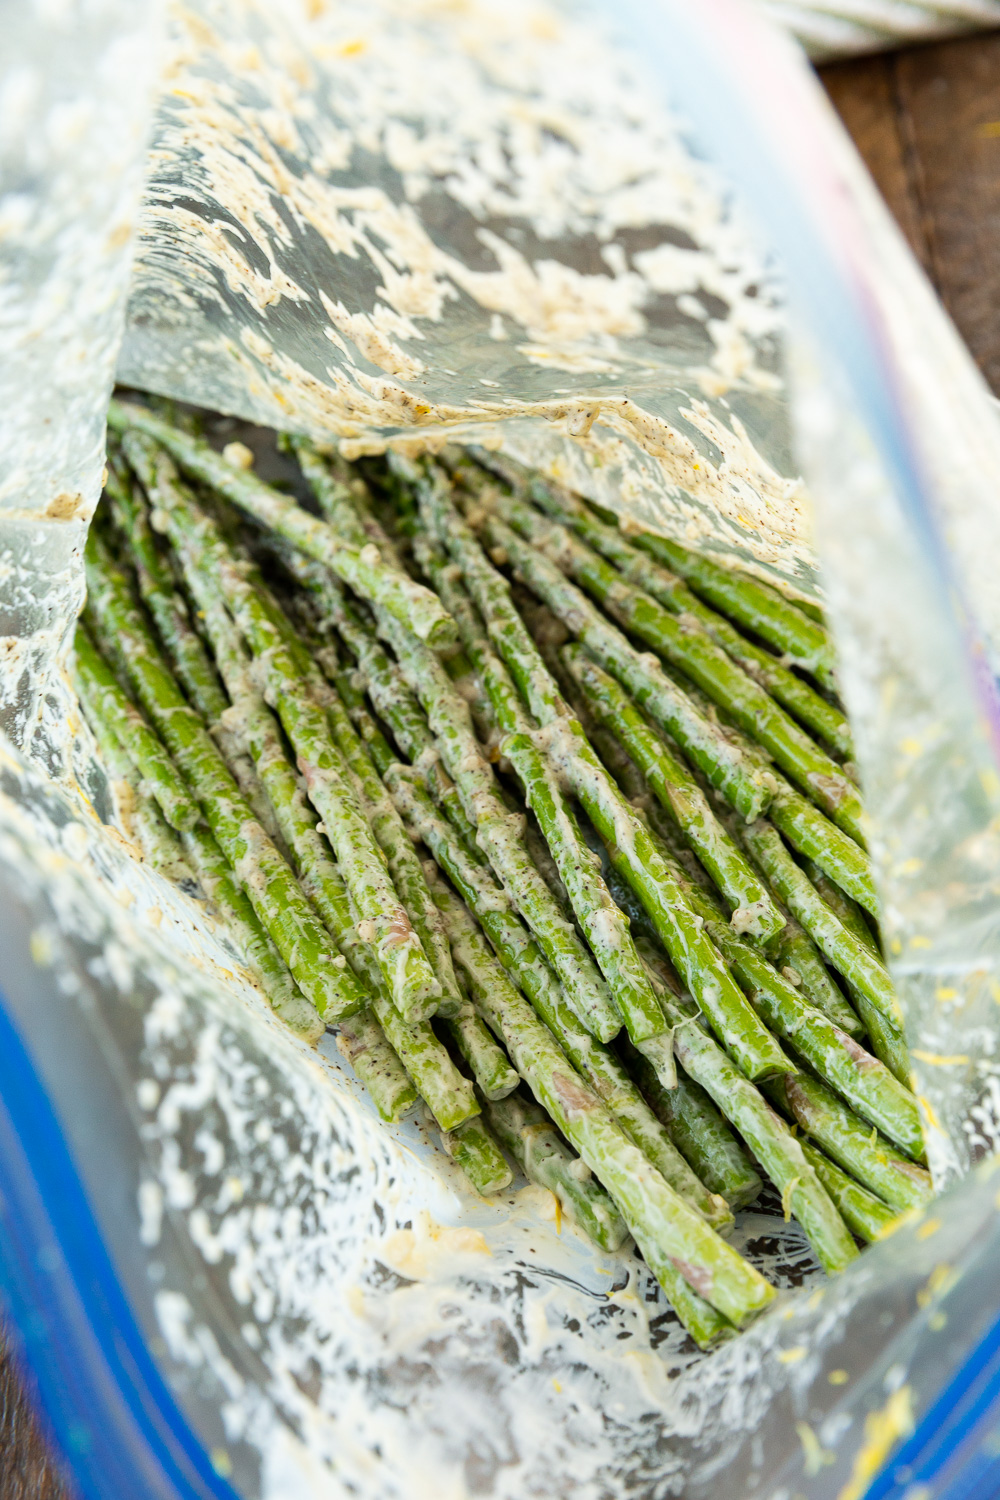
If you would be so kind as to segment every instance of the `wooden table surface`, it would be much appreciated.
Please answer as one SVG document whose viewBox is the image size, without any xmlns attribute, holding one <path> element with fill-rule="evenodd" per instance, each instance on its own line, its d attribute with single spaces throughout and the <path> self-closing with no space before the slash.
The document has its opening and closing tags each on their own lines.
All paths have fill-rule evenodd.
<svg viewBox="0 0 1000 1500">
<path fill-rule="evenodd" d="M 1000 31 L 827 67 L 822 72 L 823 81 L 883 194 L 995 394 L 1000 395 Z"/>
<path fill-rule="evenodd" d="M 1000 32 L 825 67 L 820 75 L 876 181 L 991 386 L 1000 396 Z M 0 1500 L 69 1500 L 12 1360 L 0 1350 Z"/>
</svg>

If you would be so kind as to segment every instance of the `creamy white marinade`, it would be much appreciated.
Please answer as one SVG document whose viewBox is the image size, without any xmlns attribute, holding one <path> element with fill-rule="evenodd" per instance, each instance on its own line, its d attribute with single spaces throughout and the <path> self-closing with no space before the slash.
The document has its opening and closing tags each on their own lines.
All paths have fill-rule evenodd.
<svg viewBox="0 0 1000 1500">
<path fill-rule="evenodd" d="M 815 592 L 807 504 L 789 457 L 778 342 L 783 318 L 772 275 L 714 173 L 690 153 L 678 125 L 620 59 L 610 64 L 607 41 L 583 12 L 530 0 L 507 7 L 326 4 L 313 0 L 275 14 L 264 4 L 177 4 L 172 11 L 172 53 L 151 157 L 121 375 L 126 379 L 263 421 L 342 437 L 348 455 L 414 439 L 424 448 L 458 433 L 497 442 L 640 519 L 740 556 L 783 583 Z"/>
</svg>

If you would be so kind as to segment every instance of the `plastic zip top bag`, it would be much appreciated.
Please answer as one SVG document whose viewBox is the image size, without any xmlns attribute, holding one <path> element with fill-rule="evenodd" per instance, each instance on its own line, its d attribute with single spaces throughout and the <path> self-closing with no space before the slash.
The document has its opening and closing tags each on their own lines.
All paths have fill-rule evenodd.
<svg viewBox="0 0 1000 1500">
<path fill-rule="evenodd" d="M 783 1294 L 747 1331 L 700 1356 L 629 1239 L 596 1251 L 536 1179 L 479 1199 L 422 1113 L 386 1127 L 328 1034 L 314 1051 L 266 1007 L 243 947 L 188 867 L 175 882 L 133 857 L 148 789 L 96 772 L 83 720 L 50 712 L 53 751 L 13 719 L 19 741 L 43 767 L 5 750 L 1 809 L 6 1047 L 0 1050 L 5 1282 L 49 1411 L 85 1494 L 321 1496 L 342 1485 L 361 1495 L 579 1493 L 860 1497 L 893 1452 L 904 1467 L 875 1481 L 944 1495 L 950 1476 L 982 1458 L 979 1374 L 988 1387 L 996 1227 L 993 1148 L 996 862 L 992 683 L 994 518 L 986 489 L 997 438 L 980 383 L 795 54 L 734 3 L 578 8 L 176 5 L 149 155 L 119 379 L 239 419 L 329 441 L 403 495 L 427 452 L 453 464 L 458 442 L 510 477 L 517 461 L 643 527 L 750 573 L 810 608 L 823 597 L 836 632 L 892 978 L 903 1005 L 930 1164 L 942 1199 L 827 1281 L 791 1211 L 799 1183 L 741 1213 L 728 1243 Z M 226 571 L 226 540 L 185 582 L 228 586 L 229 628 L 207 592 L 195 618 L 219 661 L 233 619 L 268 670 L 244 570 Z M 12 611 L 12 631 L 58 684 L 59 644 L 80 591 L 79 557 L 68 557 L 45 640 L 30 608 Z M 96 286 L 122 288 L 108 205 L 78 220 Z M 170 536 L 169 485 L 132 429 L 123 451 L 158 501 L 150 532 Z M 115 601 L 105 523 L 91 549 L 91 631 Z M 212 720 L 224 754 L 247 759 L 252 734 L 236 702 Z M 262 476 L 298 483 L 294 464 L 244 427 Z M 432 724 L 436 703 L 393 621 L 384 626 Z M 121 301 L 109 290 L 96 304 L 95 348 L 113 348 Z M 390 587 L 358 545 L 354 595 Z M 48 588 L 44 560 L 16 572 L 22 602 Z M 92 427 L 107 398 L 108 362 L 79 407 Z M 420 568 L 444 592 L 456 582 L 423 538 Z M 246 495 L 248 450 L 232 447 L 227 493 Z M 28 449 L 41 473 L 55 449 L 40 418 Z M 44 299 L 27 278 L 21 305 L 45 329 Z M 228 672 L 224 691 L 246 705 L 260 686 Z M 922 1440 L 947 1408 L 945 1451 Z M 580 771 L 553 729 L 539 744 Z M 115 643 L 125 653 L 132 617 L 123 612 Z M 268 882 L 243 881 L 265 911 Z"/>
</svg>

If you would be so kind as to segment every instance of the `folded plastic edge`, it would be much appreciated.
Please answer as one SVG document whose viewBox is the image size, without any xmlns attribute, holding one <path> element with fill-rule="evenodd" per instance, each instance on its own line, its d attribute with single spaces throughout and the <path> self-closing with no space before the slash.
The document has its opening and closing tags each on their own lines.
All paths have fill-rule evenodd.
<svg viewBox="0 0 1000 1500">
<path fill-rule="evenodd" d="M 236 1492 L 215 1470 L 157 1368 L 123 1292 L 53 1109 L 19 1034 L 11 1022 L 7 997 L 0 991 L 0 1280 L 10 1317 L 35 1380 L 45 1415 L 82 1500 L 237 1500 Z"/>
</svg>

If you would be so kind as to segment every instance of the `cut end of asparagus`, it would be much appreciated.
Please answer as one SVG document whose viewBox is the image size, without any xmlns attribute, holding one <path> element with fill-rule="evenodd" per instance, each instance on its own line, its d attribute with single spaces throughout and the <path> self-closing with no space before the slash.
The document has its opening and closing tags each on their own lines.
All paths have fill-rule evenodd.
<svg viewBox="0 0 1000 1500">
<path fill-rule="evenodd" d="M 465 1122 L 452 1131 L 442 1133 L 442 1145 L 459 1165 L 477 1192 L 484 1197 L 499 1193 L 513 1182 L 513 1172 L 481 1118 L 476 1117 Z"/>
</svg>

